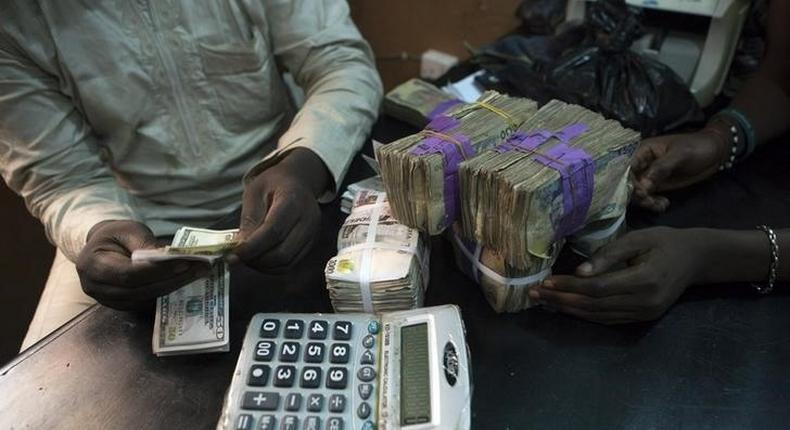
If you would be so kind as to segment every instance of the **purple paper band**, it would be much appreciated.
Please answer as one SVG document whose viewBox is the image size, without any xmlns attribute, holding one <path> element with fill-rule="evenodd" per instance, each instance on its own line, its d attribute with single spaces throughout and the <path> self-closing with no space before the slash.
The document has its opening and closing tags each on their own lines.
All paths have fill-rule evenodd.
<svg viewBox="0 0 790 430">
<path fill-rule="evenodd" d="M 578 231 L 583 227 L 592 199 L 594 183 L 594 163 L 591 157 L 582 149 L 569 146 L 570 141 L 586 131 L 588 126 L 581 124 L 572 124 L 558 131 L 539 130 L 528 134 L 516 133 L 509 140 L 495 148 L 496 152 L 503 153 L 515 150 L 530 153 L 534 160 L 557 171 L 561 177 L 561 185 L 563 196 L 563 214 L 555 227 L 555 240 Z M 537 148 L 552 138 L 557 138 L 560 143 L 544 152 L 536 152 Z"/>
<path fill-rule="evenodd" d="M 452 100 L 447 100 L 440 103 L 430 112 L 428 113 L 427 118 L 430 120 L 432 120 L 439 116 L 443 114 L 451 108 L 459 104 L 464 103 L 460 100 L 456 99 L 450 99 Z"/>
<path fill-rule="evenodd" d="M 458 179 L 458 165 L 467 158 L 475 155 L 475 150 L 468 138 L 461 134 L 452 134 L 447 131 L 460 123 L 451 117 L 440 116 L 432 120 L 425 129 L 441 133 L 447 133 L 455 142 L 446 139 L 440 136 L 430 135 L 408 152 L 414 155 L 421 156 L 438 153 L 443 156 L 443 174 L 444 178 L 443 189 L 445 209 L 445 226 L 450 225 L 457 217 L 459 212 Z M 460 143 L 461 147 L 456 144 Z"/>
<path fill-rule="evenodd" d="M 560 143 L 543 153 L 535 153 L 534 160 L 557 171 L 561 177 L 561 185 L 563 197 L 563 214 L 555 227 L 555 240 L 574 233 L 583 227 L 592 199 L 594 183 L 594 161 L 583 149 L 571 147 L 564 143 Z"/>
</svg>

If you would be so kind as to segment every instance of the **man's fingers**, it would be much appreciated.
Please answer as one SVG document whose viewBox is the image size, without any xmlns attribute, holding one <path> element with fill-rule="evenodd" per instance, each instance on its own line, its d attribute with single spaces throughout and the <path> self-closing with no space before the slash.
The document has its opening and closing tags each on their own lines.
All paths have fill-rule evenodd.
<svg viewBox="0 0 790 430">
<path fill-rule="evenodd" d="M 263 192 L 255 189 L 251 189 L 244 194 L 244 199 L 241 210 L 240 225 L 240 239 L 243 240 L 247 238 L 258 228 L 260 223 L 265 218 L 267 206 L 266 197 Z M 259 192 L 259 196 L 254 194 Z"/>
<path fill-rule="evenodd" d="M 158 246 L 156 238 L 151 230 L 143 224 L 136 222 L 129 222 L 124 224 L 122 228 L 118 228 L 112 232 L 112 240 L 127 250 L 130 256 L 134 250 L 141 249 L 152 249 Z"/>
<path fill-rule="evenodd" d="M 267 274 L 276 275 L 283 274 L 293 270 L 296 265 L 311 251 L 314 241 L 315 240 L 311 237 L 309 241 L 301 248 L 295 256 L 291 258 L 284 264 L 276 266 L 271 265 L 267 262 L 258 262 L 256 267 L 258 267 Z"/>
<path fill-rule="evenodd" d="M 643 208 L 651 211 L 660 213 L 666 211 L 670 203 L 669 199 L 663 196 L 657 195 L 646 195 L 640 196 L 635 193 L 634 203 L 639 206 Z"/>
<path fill-rule="evenodd" d="M 302 218 L 302 219 L 291 231 L 285 239 L 278 245 L 262 254 L 257 257 L 252 264 L 256 267 L 267 272 L 280 271 L 288 270 L 310 250 L 315 238 L 314 232 L 317 230 L 320 219 L 307 215 Z"/>
<path fill-rule="evenodd" d="M 183 275 L 205 271 L 206 263 L 191 261 L 178 260 L 157 262 L 142 262 L 134 263 L 126 256 L 116 252 L 98 252 L 91 260 L 91 266 L 85 269 L 94 282 L 128 288 L 132 288 L 153 283 L 174 279 Z"/>
<path fill-rule="evenodd" d="M 301 210 L 293 205 L 290 200 L 283 199 L 279 200 L 275 199 L 265 216 L 263 223 L 241 242 L 234 252 L 238 257 L 247 262 L 253 261 L 266 252 L 274 248 L 286 240 L 291 231 L 304 215 Z"/>
<path fill-rule="evenodd" d="M 595 276 L 609 271 L 612 267 L 625 262 L 646 251 L 646 245 L 637 234 L 632 233 L 616 240 L 604 246 L 593 254 L 588 261 L 578 266 L 576 272 L 578 276 L 587 277 Z"/>
<path fill-rule="evenodd" d="M 615 308 L 607 309 L 589 309 L 584 307 L 580 307 L 566 301 L 545 301 L 544 303 L 548 308 L 586 320 L 605 324 L 633 320 L 633 311 L 626 309 L 619 309 Z"/>
<path fill-rule="evenodd" d="M 645 141 L 639 146 L 631 160 L 631 170 L 637 177 L 654 162 L 658 156 L 655 146 L 648 141 Z"/>
<path fill-rule="evenodd" d="M 631 294 L 636 286 L 630 282 L 634 280 L 632 276 L 623 276 L 616 272 L 613 276 L 608 274 L 595 277 L 590 277 L 586 278 L 566 275 L 554 275 L 544 281 L 537 289 L 540 292 L 547 290 L 578 294 L 595 298 Z M 626 271 L 632 271 L 629 267 Z"/>
<path fill-rule="evenodd" d="M 112 306 L 121 309 L 129 309 L 134 307 L 122 306 L 134 302 L 141 302 L 153 300 L 161 296 L 168 294 L 194 280 L 201 276 L 202 272 L 186 272 L 168 279 L 132 288 L 112 284 L 96 283 L 93 280 L 88 283 L 83 283 L 83 289 L 88 290 L 87 293 L 102 303 L 111 304 L 121 304 L 121 306 Z"/>
<path fill-rule="evenodd" d="M 530 291 L 533 293 L 540 292 L 537 301 L 561 312 L 576 314 L 580 312 L 590 315 L 584 319 L 592 319 L 592 314 L 609 314 L 613 312 L 617 312 L 622 314 L 634 312 L 634 308 L 628 296 L 618 296 L 598 298 L 594 297 L 589 297 L 581 294 L 567 293 L 560 291 L 555 291 L 544 289 Z"/>
</svg>

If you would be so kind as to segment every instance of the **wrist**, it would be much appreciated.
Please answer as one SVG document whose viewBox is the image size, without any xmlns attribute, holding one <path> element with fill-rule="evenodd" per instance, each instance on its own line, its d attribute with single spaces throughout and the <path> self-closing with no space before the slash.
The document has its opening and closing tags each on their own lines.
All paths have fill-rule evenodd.
<svg viewBox="0 0 790 430">
<path fill-rule="evenodd" d="M 757 230 L 725 230 L 700 228 L 695 230 L 699 231 L 698 241 L 703 247 L 696 251 L 703 256 L 704 261 L 700 262 L 700 268 L 697 283 L 702 284 L 709 284 L 735 282 L 756 282 L 765 280 L 769 256 L 769 246 L 764 233 Z"/>
<path fill-rule="evenodd" d="M 330 178 L 329 172 L 326 166 L 316 153 L 306 148 L 299 147 L 289 151 L 274 165 L 270 169 L 282 175 L 284 175 L 302 184 L 309 189 L 317 199 L 328 189 Z"/>
<path fill-rule="evenodd" d="M 727 124 L 722 121 L 715 120 L 710 122 L 701 130 L 698 133 L 706 139 L 709 139 L 716 148 L 716 155 L 717 165 L 721 166 L 726 164 L 730 159 L 733 143 L 731 133 Z"/>
</svg>

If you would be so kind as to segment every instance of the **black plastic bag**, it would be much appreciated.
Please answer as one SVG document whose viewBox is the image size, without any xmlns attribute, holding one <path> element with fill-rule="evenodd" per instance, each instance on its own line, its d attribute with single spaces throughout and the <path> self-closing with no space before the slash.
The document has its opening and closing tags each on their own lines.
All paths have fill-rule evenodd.
<svg viewBox="0 0 790 430">
<path fill-rule="evenodd" d="M 558 25 L 562 23 L 565 19 L 565 13 L 566 5 L 564 0 L 523 0 L 517 10 L 516 14 L 522 21 L 522 29 L 527 34 L 553 34 Z"/>
<path fill-rule="evenodd" d="M 630 50 L 631 43 L 642 34 L 638 14 L 627 8 L 623 2 L 609 1 L 599 1 L 592 5 L 587 19 L 593 36 L 590 44 L 573 50 L 549 68 L 545 74 L 545 84 L 559 91 L 558 98 L 570 102 L 579 101 L 583 105 L 608 117 L 616 119 L 628 127 L 638 130 L 645 136 L 667 133 L 681 126 L 702 121 L 703 117 L 701 109 L 685 83 L 667 66 Z"/>
</svg>

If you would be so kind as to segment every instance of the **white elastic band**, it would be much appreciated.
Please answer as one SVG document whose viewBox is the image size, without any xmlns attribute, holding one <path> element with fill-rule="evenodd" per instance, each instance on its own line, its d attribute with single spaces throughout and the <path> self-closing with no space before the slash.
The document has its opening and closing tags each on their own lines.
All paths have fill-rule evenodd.
<svg viewBox="0 0 790 430">
<path fill-rule="evenodd" d="M 342 253 L 357 251 L 368 249 L 381 249 L 399 251 L 414 254 L 416 253 L 416 246 L 404 246 L 384 243 L 376 242 L 366 242 L 346 247 L 341 250 L 341 254 Z"/>
<path fill-rule="evenodd" d="M 370 280 L 372 260 L 372 252 L 377 234 L 377 229 L 380 215 L 383 208 L 384 204 L 377 203 L 372 205 L 372 209 L 370 217 L 370 223 L 368 226 L 367 238 L 365 243 L 366 247 L 362 248 L 361 265 L 359 279 L 363 310 L 368 313 L 373 313 L 372 296 L 370 288 Z"/>
<path fill-rule="evenodd" d="M 508 278 L 501 275 L 484 265 L 469 252 L 457 234 L 453 234 L 454 239 L 462 252 L 473 265 L 475 269 L 475 277 L 479 284 L 477 273 L 478 271 L 491 278 L 496 282 L 509 286 L 522 286 L 536 283 L 543 280 L 551 274 L 551 268 L 548 268 L 535 274 L 524 277 L 514 278 Z"/>
</svg>

